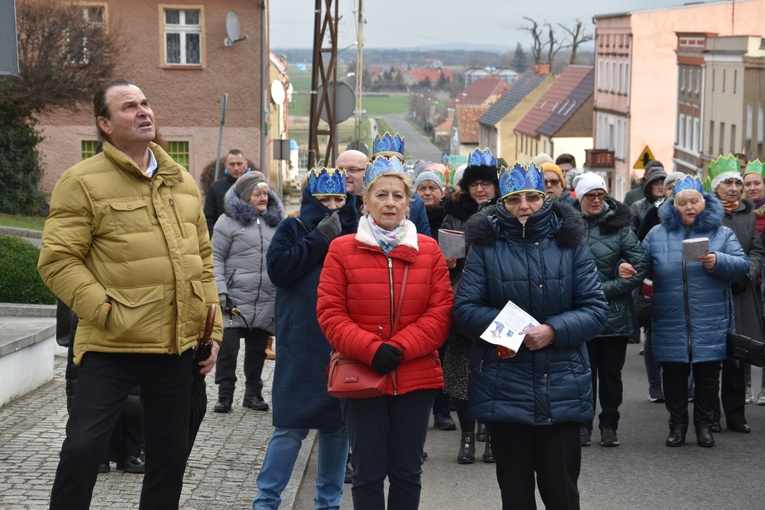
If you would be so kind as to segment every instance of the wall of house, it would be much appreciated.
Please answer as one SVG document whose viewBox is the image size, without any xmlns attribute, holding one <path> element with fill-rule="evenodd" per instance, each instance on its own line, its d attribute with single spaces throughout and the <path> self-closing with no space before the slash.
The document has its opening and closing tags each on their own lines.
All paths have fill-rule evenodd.
<svg viewBox="0 0 765 510">
<path fill-rule="evenodd" d="M 260 161 L 261 127 L 261 12 L 248 0 L 207 0 L 185 3 L 177 8 L 202 9 L 202 65 L 193 67 L 165 67 L 163 52 L 164 31 L 160 5 L 175 9 L 175 4 L 162 4 L 155 0 L 110 0 L 96 3 L 106 5 L 109 30 L 116 31 L 125 40 L 115 77 L 123 77 L 136 83 L 146 95 L 155 113 L 157 126 L 167 141 L 189 141 L 190 172 L 197 178 L 206 164 L 215 159 L 223 93 L 228 93 L 222 148 L 223 155 L 231 148 L 239 148 L 253 161 Z M 84 102 L 71 111 L 59 110 L 41 116 L 39 126 L 45 140 L 40 147 L 46 167 L 41 187 L 46 192 L 50 192 L 60 173 L 82 159 L 80 141 L 96 139 L 91 97 Z M 238 15 L 242 34 L 248 38 L 229 47 L 224 47 L 226 15 L 230 10 Z"/>
<path fill-rule="evenodd" d="M 715 4 L 685 6 L 672 9 L 660 9 L 633 13 L 629 16 L 596 18 L 596 33 L 631 34 L 632 39 L 630 59 L 629 92 L 625 98 L 628 102 L 628 110 L 618 104 L 623 99 L 615 98 L 608 101 L 596 92 L 595 104 L 596 109 L 627 118 L 627 143 L 625 159 L 616 159 L 615 166 L 617 177 L 630 178 L 632 167 L 645 146 L 649 146 L 656 158 L 669 165 L 673 155 L 677 110 L 676 32 L 702 31 L 719 33 L 720 35 L 761 33 L 762 20 L 765 16 L 765 3 L 761 0 L 744 0 L 733 3 L 728 2 Z M 596 114 L 595 125 L 596 134 L 595 138 L 596 148 L 609 148 L 602 145 L 602 133 L 597 133 L 598 127 Z M 596 73 L 602 57 L 599 53 L 596 57 Z M 731 9 L 735 9 L 735 19 L 731 22 Z M 599 79 L 596 74 L 596 87 Z"/>
<path fill-rule="evenodd" d="M 554 75 L 548 75 L 545 79 L 509 112 L 501 121 L 497 126 L 498 147 L 497 156 L 505 159 L 508 163 L 515 162 L 519 158 L 516 133 L 514 133 L 514 129 L 523 118 L 534 106 L 554 82 L 556 78 Z"/>
</svg>

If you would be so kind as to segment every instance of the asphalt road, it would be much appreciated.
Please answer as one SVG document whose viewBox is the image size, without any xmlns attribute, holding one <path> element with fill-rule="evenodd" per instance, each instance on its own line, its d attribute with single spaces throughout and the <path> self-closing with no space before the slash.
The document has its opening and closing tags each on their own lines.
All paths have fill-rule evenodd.
<svg viewBox="0 0 765 510">
<path fill-rule="evenodd" d="M 429 139 L 414 128 L 406 119 L 406 114 L 400 114 L 389 114 L 382 117 L 388 124 L 393 131 L 401 134 L 405 139 L 405 151 L 412 156 L 410 157 L 414 160 L 420 159 L 432 162 L 441 162 L 441 151 L 431 143 Z"/>
<path fill-rule="evenodd" d="M 676 510 L 765 509 L 765 489 L 761 476 L 765 452 L 765 406 L 747 405 L 747 419 L 753 430 L 752 434 L 742 434 L 726 431 L 715 435 L 717 446 L 709 449 L 696 446 L 694 433 L 689 430 L 687 446 L 670 449 L 663 444 L 668 431 L 666 410 L 663 404 L 650 403 L 642 356 L 638 356 L 639 346 L 630 345 L 624 370 L 624 394 L 619 431 L 620 447 L 606 448 L 599 446 L 599 432 L 593 433 L 593 445 L 583 449 L 582 470 L 579 483 L 582 510 Z M 502 508 L 493 465 L 478 461 L 472 465 L 459 465 L 456 461 L 459 438 L 459 431 L 446 432 L 431 428 L 426 443 L 428 458 L 423 467 L 421 510 L 467 510 L 479 508 Z M 315 454 L 311 454 L 293 509 L 312 510 L 313 486 L 316 472 Z M 351 510 L 350 485 L 346 485 L 341 510 Z M 754 394 L 758 393 L 761 370 L 753 367 Z M 483 453 L 482 444 L 478 443 L 477 458 Z M 538 508 L 544 507 L 538 498 Z"/>
</svg>

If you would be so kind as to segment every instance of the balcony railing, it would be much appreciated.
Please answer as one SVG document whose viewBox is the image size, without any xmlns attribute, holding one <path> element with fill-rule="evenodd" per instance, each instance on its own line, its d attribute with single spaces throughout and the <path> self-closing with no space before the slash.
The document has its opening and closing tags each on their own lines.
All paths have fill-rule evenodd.
<svg viewBox="0 0 765 510">
<path fill-rule="evenodd" d="M 602 149 L 585 149 L 586 154 L 585 167 L 590 169 L 603 168 L 614 168 L 614 151 Z"/>
</svg>

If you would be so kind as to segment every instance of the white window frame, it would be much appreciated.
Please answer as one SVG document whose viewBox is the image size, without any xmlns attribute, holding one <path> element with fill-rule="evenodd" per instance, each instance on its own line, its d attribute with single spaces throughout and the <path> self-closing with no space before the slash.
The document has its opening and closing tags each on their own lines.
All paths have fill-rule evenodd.
<svg viewBox="0 0 765 510">
<path fill-rule="evenodd" d="M 162 53 L 161 60 L 162 66 L 166 68 L 179 67 L 204 67 L 205 60 L 204 17 L 204 7 L 200 5 L 186 5 L 160 4 L 160 31 L 162 35 L 161 49 Z M 179 40 L 179 62 L 170 62 L 168 38 L 171 35 L 177 35 Z M 194 57 L 187 54 L 189 36 L 198 36 L 198 61 L 190 60 Z M 179 11 L 179 23 L 167 23 L 166 18 L 168 11 Z M 194 11 L 198 13 L 198 24 L 186 23 L 186 16 L 189 11 Z"/>
</svg>

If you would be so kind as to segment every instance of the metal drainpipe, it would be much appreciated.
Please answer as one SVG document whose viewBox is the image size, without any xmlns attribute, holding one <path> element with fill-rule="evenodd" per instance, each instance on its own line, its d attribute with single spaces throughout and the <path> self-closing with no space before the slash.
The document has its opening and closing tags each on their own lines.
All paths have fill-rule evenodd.
<svg viewBox="0 0 765 510">
<path fill-rule="evenodd" d="M 267 180 L 270 173 L 266 167 L 266 140 L 265 129 L 267 121 L 266 94 L 266 84 L 268 69 L 266 29 L 266 10 L 267 0 L 261 0 L 261 84 L 260 89 L 261 115 L 260 158 L 260 170 L 265 175 Z"/>
</svg>

